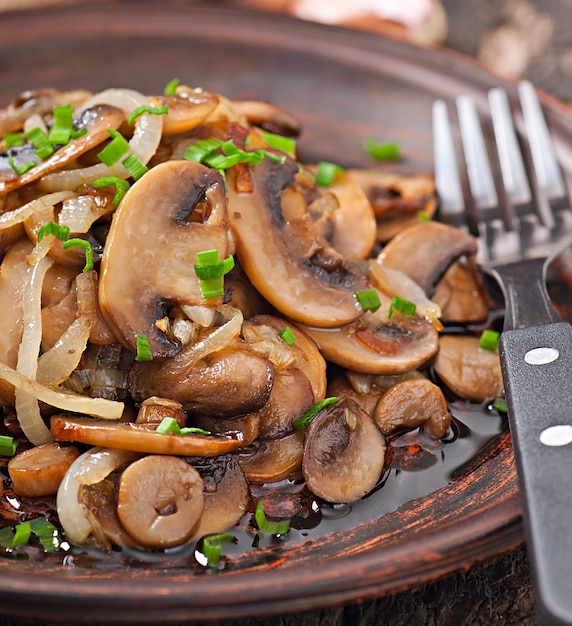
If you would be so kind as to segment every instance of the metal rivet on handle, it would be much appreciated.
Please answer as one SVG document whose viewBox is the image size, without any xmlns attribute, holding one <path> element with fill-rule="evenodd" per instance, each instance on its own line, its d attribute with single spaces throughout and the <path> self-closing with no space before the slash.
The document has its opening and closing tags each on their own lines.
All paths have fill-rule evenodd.
<svg viewBox="0 0 572 626">
<path fill-rule="evenodd" d="M 525 362 L 531 365 L 541 365 L 553 362 L 554 361 L 559 358 L 559 353 L 557 349 L 551 348 L 542 347 L 533 349 L 527 352 L 524 357 Z"/>
</svg>

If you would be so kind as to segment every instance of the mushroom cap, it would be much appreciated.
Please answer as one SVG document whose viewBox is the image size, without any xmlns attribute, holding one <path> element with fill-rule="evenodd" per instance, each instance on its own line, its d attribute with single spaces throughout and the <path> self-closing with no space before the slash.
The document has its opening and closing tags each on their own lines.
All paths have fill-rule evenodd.
<svg viewBox="0 0 572 626">
<path fill-rule="evenodd" d="M 135 352 L 137 334 L 147 338 L 154 359 L 172 357 L 181 350 L 180 341 L 157 328 L 156 321 L 164 316 L 167 304 L 176 303 L 192 305 L 205 304 L 194 268 L 197 252 L 217 249 L 221 259 L 226 258 L 229 248 L 224 183 L 218 171 L 190 161 L 168 161 L 153 167 L 128 190 L 114 216 L 102 257 L 99 297 L 101 310 L 109 326 L 122 344 Z"/>
</svg>

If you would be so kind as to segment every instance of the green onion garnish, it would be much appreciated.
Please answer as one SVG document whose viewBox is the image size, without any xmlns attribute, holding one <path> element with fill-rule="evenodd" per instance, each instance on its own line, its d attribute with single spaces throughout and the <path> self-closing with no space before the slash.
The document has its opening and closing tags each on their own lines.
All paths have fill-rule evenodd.
<svg viewBox="0 0 572 626">
<path fill-rule="evenodd" d="M 32 530 L 30 522 L 24 522 L 17 525 L 14 530 L 14 534 L 12 539 L 12 543 L 11 547 L 14 548 L 27 544 L 30 538 Z"/>
<path fill-rule="evenodd" d="M 111 166 L 117 163 L 121 158 L 129 149 L 129 142 L 122 136 L 120 132 L 114 129 L 108 129 L 108 133 L 112 137 L 112 141 L 102 150 L 97 155 L 102 162 L 107 166 Z"/>
<path fill-rule="evenodd" d="M 266 131 L 262 133 L 262 138 L 268 145 L 270 147 L 292 155 L 296 153 L 296 141 L 295 139 L 272 133 Z"/>
<path fill-rule="evenodd" d="M 294 342 L 296 338 L 295 334 L 290 327 L 287 326 L 282 330 L 278 333 L 279 337 L 285 341 L 288 345 L 292 345 Z"/>
<path fill-rule="evenodd" d="M 138 107 L 132 111 L 127 120 L 130 125 L 141 115 L 145 113 L 150 114 L 159 115 L 168 114 L 168 108 L 165 104 L 159 107 L 154 107 L 150 105 L 143 105 Z"/>
<path fill-rule="evenodd" d="M 55 107 L 53 108 L 54 121 L 49 134 L 49 141 L 54 144 L 64 144 L 68 143 L 73 129 L 73 114 L 71 104 L 64 104 L 66 105 Z"/>
<path fill-rule="evenodd" d="M 507 413 L 507 404 L 505 399 L 503 398 L 496 398 L 491 405 L 493 409 L 499 412 L 503 413 Z"/>
<path fill-rule="evenodd" d="M 300 430 L 304 429 L 315 416 L 324 408 L 339 402 L 339 397 L 328 397 L 319 401 L 307 409 L 301 417 L 293 421 L 292 425 L 295 430 Z"/>
<path fill-rule="evenodd" d="M 0 436 L 0 456 L 14 456 L 18 446 L 17 441 L 13 437 L 9 436 Z"/>
<path fill-rule="evenodd" d="M 53 551 L 58 549 L 61 545 L 61 541 L 58 530 L 51 522 L 44 518 L 39 518 L 21 523 L 12 528 L 6 527 L 0 530 L 0 546 L 9 549 L 14 549 L 19 546 L 27 544 L 32 534 L 37 536 L 45 551 Z"/>
<path fill-rule="evenodd" d="M 60 225 L 53 221 L 48 221 L 40 228 L 37 234 L 37 242 L 39 243 L 43 238 L 48 235 L 53 235 L 58 239 L 62 241 L 66 241 L 69 239 L 70 231 L 69 227 Z"/>
<path fill-rule="evenodd" d="M 8 154 L 8 160 L 11 167 L 15 172 L 19 176 L 25 173 L 37 165 L 36 161 L 28 161 L 19 166 L 16 165 L 11 154 Z"/>
<path fill-rule="evenodd" d="M 176 93 L 176 89 L 180 82 L 180 79 L 176 78 L 174 78 L 165 86 L 164 90 L 164 94 L 167 95 L 175 95 Z"/>
<path fill-rule="evenodd" d="M 418 217 L 419 221 L 423 222 L 427 222 L 430 221 L 431 218 L 429 216 L 425 211 L 422 210 L 418 212 Z"/>
<path fill-rule="evenodd" d="M 197 253 L 197 262 L 194 266 L 195 272 L 199 280 L 199 285 L 202 294 L 205 299 L 222 296 L 224 292 L 222 281 L 222 277 L 227 273 L 231 271 L 234 266 L 234 257 L 228 256 L 225 260 L 220 261 L 218 250 L 211 250 Z"/>
<path fill-rule="evenodd" d="M 262 500 L 258 501 L 258 502 L 255 514 L 255 518 L 258 528 L 262 533 L 276 535 L 286 534 L 288 532 L 290 525 L 290 520 L 288 519 L 277 521 L 273 521 L 267 520 L 263 507 Z"/>
<path fill-rule="evenodd" d="M 233 140 L 223 141 L 216 138 L 203 139 L 188 147 L 183 156 L 184 159 L 204 164 L 216 169 L 223 171 L 239 163 L 246 163 L 251 165 L 255 165 L 261 162 L 265 157 L 276 162 L 283 163 L 286 157 L 282 155 L 276 155 L 264 149 L 259 149 L 251 151 L 246 151 L 237 147 Z"/>
<path fill-rule="evenodd" d="M 320 186 L 329 186 L 333 184 L 337 176 L 344 173 L 344 169 L 340 166 L 333 163 L 323 161 L 318 164 L 315 176 L 315 183 Z"/>
<path fill-rule="evenodd" d="M 140 160 L 135 154 L 131 154 L 123 160 L 122 163 L 129 173 L 133 179 L 138 180 L 149 170 Z"/>
<path fill-rule="evenodd" d="M 416 306 L 414 303 L 402 298 L 398 296 L 394 296 L 390 305 L 388 313 L 388 318 L 391 318 L 395 310 L 399 311 L 405 315 L 413 316 L 416 310 Z"/>
<path fill-rule="evenodd" d="M 91 246 L 89 242 L 83 239 L 79 238 L 67 239 L 69 240 L 64 241 L 63 246 L 65 250 L 73 248 L 83 248 L 85 252 L 85 264 L 83 270 L 84 273 L 93 269 L 93 251 Z"/>
<path fill-rule="evenodd" d="M 204 435 L 211 435 L 211 432 L 198 427 L 185 427 L 180 429 L 180 434 L 183 435 L 197 434 Z"/>
<path fill-rule="evenodd" d="M 101 177 L 95 180 L 92 185 L 97 188 L 111 186 L 115 186 L 116 190 L 116 193 L 112 201 L 115 204 L 119 204 L 121 200 L 129 188 L 130 186 L 129 182 L 125 180 L 121 179 L 117 177 L 110 176 L 108 177 Z"/>
<path fill-rule="evenodd" d="M 136 354 L 135 361 L 152 361 L 152 355 L 148 339 L 144 335 L 138 334 L 136 336 Z"/>
<path fill-rule="evenodd" d="M 79 129 L 72 129 L 71 133 L 70 134 L 70 139 L 76 139 L 84 135 L 88 132 L 86 128 L 81 128 Z"/>
<path fill-rule="evenodd" d="M 383 143 L 377 142 L 371 138 L 366 138 L 363 144 L 365 149 L 370 156 L 375 159 L 380 161 L 395 160 L 399 158 L 400 152 L 399 144 L 395 142 L 387 142 Z"/>
<path fill-rule="evenodd" d="M 19 132 L 13 132 L 11 133 L 6 133 L 3 138 L 5 146 L 5 150 L 15 146 L 21 146 L 26 144 L 24 138 L 23 133 Z"/>
<path fill-rule="evenodd" d="M 190 147 L 184 152 L 183 159 L 202 163 L 204 158 L 209 154 L 217 150 L 224 142 L 221 140 L 214 137 L 198 141 Z"/>
<path fill-rule="evenodd" d="M 160 423 L 157 427 L 155 432 L 164 435 L 169 433 L 176 434 L 180 434 L 180 428 L 175 418 L 169 417 L 164 417 Z"/>
<path fill-rule="evenodd" d="M 233 534 L 230 532 L 226 532 L 214 535 L 209 535 L 203 538 L 202 545 L 202 552 L 207 559 L 207 562 L 209 566 L 217 565 L 220 559 L 222 543 L 228 543 L 233 541 Z"/>
<path fill-rule="evenodd" d="M 381 303 L 378 292 L 372 288 L 371 289 L 363 290 L 356 292 L 355 295 L 363 311 L 369 311 L 373 312 L 377 311 L 381 307 Z"/>
<path fill-rule="evenodd" d="M 35 153 L 40 159 L 44 159 L 51 155 L 54 152 L 54 148 L 47 134 L 39 127 L 34 127 L 24 134 L 25 136 L 36 149 Z"/>
<path fill-rule="evenodd" d="M 489 329 L 485 329 L 482 333 L 479 342 L 479 347 L 489 351 L 496 352 L 498 348 L 500 333 L 496 331 Z"/>
</svg>

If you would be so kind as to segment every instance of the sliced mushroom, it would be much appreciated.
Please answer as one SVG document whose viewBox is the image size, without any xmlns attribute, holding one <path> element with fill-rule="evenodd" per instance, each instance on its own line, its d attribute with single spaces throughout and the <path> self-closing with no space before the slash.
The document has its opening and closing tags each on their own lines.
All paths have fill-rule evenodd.
<svg viewBox="0 0 572 626">
<path fill-rule="evenodd" d="M 477 250 L 475 239 L 469 234 L 454 227 L 437 222 L 419 222 L 396 235 L 383 249 L 377 257 L 377 262 L 385 266 L 402 271 L 412 279 L 430 296 L 433 291 L 435 285 L 453 261 L 464 255 L 468 256 L 475 255 Z"/>
<path fill-rule="evenodd" d="M 171 373 L 168 368 L 169 362 L 143 362 L 135 363 L 130 372 L 130 390 L 135 401 L 141 401 L 151 396 L 166 397 L 181 403 L 186 410 L 204 415 L 213 415 L 223 417 L 234 417 L 260 410 L 268 400 L 274 379 L 274 368 L 266 358 L 245 349 L 226 348 L 210 354 L 198 361 L 185 374 Z"/>
<path fill-rule="evenodd" d="M 187 414 L 182 408 L 181 404 L 170 399 L 153 396 L 141 402 L 135 423 L 140 424 L 144 424 L 158 426 L 164 418 L 172 418 L 176 420 L 179 427 L 181 428 L 185 426 L 187 419 Z"/>
<path fill-rule="evenodd" d="M 223 532 L 233 527 L 246 512 L 250 495 L 250 491 L 247 479 L 235 456 L 231 455 L 225 455 L 211 459 L 190 459 L 191 463 L 200 474 L 204 484 L 204 510 L 198 525 L 194 531 L 193 537 L 197 539 L 206 535 Z"/>
<path fill-rule="evenodd" d="M 251 100 L 234 100 L 233 105 L 241 114 L 245 116 L 249 123 L 270 132 L 296 138 L 301 132 L 301 126 L 299 120 L 292 114 L 277 106 L 267 102 Z"/>
<path fill-rule="evenodd" d="M 134 540 L 149 548 L 166 548 L 180 545 L 190 538 L 202 515 L 204 506 L 203 489 L 203 482 L 198 472 L 181 458 L 161 455 L 150 455 L 137 460 L 124 470 L 119 480 L 118 491 L 117 513 L 121 524 Z"/>
<path fill-rule="evenodd" d="M 477 402 L 482 402 L 488 399 L 504 396 L 504 391 L 499 356 L 497 352 L 483 349 L 479 347 L 479 338 L 471 336 L 450 334 L 441 336 L 439 343 L 439 352 L 434 364 L 435 372 L 447 387 L 458 396 Z"/>
<path fill-rule="evenodd" d="M 153 100 L 157 100 L 160 104 L 167 106 L 168 111 L 163 117 L 163 135 L 170 135 L 182 133 L 192 130 L 204 122 L 209 115 L 215 110 L 220 100 L 216 94 L 200 89 L 189 89 L 172 96 L 163 94 L 158 94 L 153 96 Z"/>
<path fill-rule="evenodd" d="M 218 417 L 199 415 L 193 416 L 192 425 L 215 435 L 223 435 L 227 433 L 240 433 L 243 446 L 249 446 L 256 440 L 259 434 L 260 416 L 258 412 L 243 416 L 227 419 Z"/>
<path fill-rule="evenodd" d="M 355 292 L 367 288 L 367 283 L 363 274 L 355 265 L 351 264 L 319 238 L 314 230 L 303 191 L 294 179 L 298 168 L 295 162 L 288 158 L 284 164 L 265 159 L 249 171 L 250 188 L 248 192 L 239 191 L 238 176 L 242 169 L 231 168 L 226 176 L 229 201 L 229 219 L 236 238 L 237 254 L 242 267 L 257 290 L 285 316 L 298 322 L 321 327 L 333 327 L 355 320 L 362 312 L 355 299 Z"/>
<path fill-rule="evenodd" d="M 241 451 L 239 457 L 240 464 L 250 482 L 260 484 L 277 482 L 296 475 L 301 469 L 304 452 L 304 431 L 298 430 L 280 438 L 272 440 L 259 440 L 250 447 Z"/>
<path fill-rule="evenodd" d="M 237 436 L 213 437 L 215 436 L 162 434 L 156 433 L 153 425 L 149 426 L 127 422 L 115 422 L 86 418 L 74 418 L 63 415 L 56 415 L 51 418 L 51 431 L 56 441 L 72 441 L 91 445 L 143 453 L 188 456 L 215 456 L 236 450 L 243 445 L 242 439 Z"/>
<path fill-rule="evenodd" d="M 75 139 L 71 139 L 68 143 L 57 150 L 44 161 L 40 161 L 35 155 L 35 148 L 31 143 L 15 147 L 5 152 L 0 154 L 0 194 L 23 186 L 38 179 L 47 174 L 60 169 L 91 149 L 109 139 L 108 129 L 117 129 L 125 119 L 124 113 L 121 109 L 108 105 L 100 104 L 83 112 L 74 122 L 75 128 L 84 129 L 88 132 Z M 28 161 L 34 161 L 37 165 L 18 176 L 10 163 L 8 155 L 12 156 L 15 165 L 19 166 Z"/>
<path fill-rule="evenodd" d="M 16 494 L 26 497 L 36 497 L 52 495 L 56 494 L 65 474 L 72 463 L 80 454 L 77 448 L 73 446 L 62 446 L 57 443 L 50 443 L 31 448 L 18 454 L 8 462 L 8 472 L 12 482 L 12 488 Z"/>
<path fill-rule="evenodd" d="M 224 184 L 219 173 L 215 170 L 190 161 L 168 161 L 152 168 L 130 188 L 116 212 L 107 240 L 103 257 L 99 290 L 100 306 L 108 325 L 125 346 L 135 351 L 136 335 L 144 335 L 148 340 L 153 358 L 165 358 L 176 355 L 181 349 L 180 341 L 159 329 L 155 322 L 164 317 L 167 303 L 179 303 L 193 305 L 205 303 L 194 268 L 197 252 L 216 249 L 221 259 L 227 258 L 228 250 L 227 217 Z M 220 303 L 217 297 L 213 304 Z"/>
<path fill-rule="evenodd" d="M 437 439 L 444 437 L 448 431 L 452 417 L 441 389 L 426 378 L 425 379 L 407 380 L 395 384 L 383 395 L 376 407 L 374 418 L 381 431 L 385 435 L 390 435 L 400 430 L 410 430 L 422 426 L 433 437 Z"/>
<path fill-rule="evenodd" d="M 349 399 L 341 399 L 340 401 L 317 414 L 307 427 L 304 447 L 303 474 L 310 491 L 326 501 L 336 503 L 347 503 L 352 502 L 366 495 L 375 487 L 381 476 L 384 464 L 386 446 L 384 438 L 375 423 L 356 403 Z"/>
</svg>

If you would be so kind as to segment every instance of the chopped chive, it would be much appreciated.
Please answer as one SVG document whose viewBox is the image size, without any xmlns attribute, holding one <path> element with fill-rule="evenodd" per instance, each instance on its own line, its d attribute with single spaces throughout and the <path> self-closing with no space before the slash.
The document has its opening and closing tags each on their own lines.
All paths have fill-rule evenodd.
<svg viewBox="0 0 572 626">
<path fill-rule="evenodd" d="M 31 535 L 32 530 L 30 522 L 24 522 L 17 525 L 14 530 L 14 534 L 12 539 L 12 543 L 11 547 L 15 548 L 28 543 Z"/>
<path fill-rule="evenodd" d="M 54 144 L 67 144 L 70 138 L 71 133 L 73 129 L 73 114 L 71 104 L 70 103 L 53 108 L 54 121 L 49 134 L 49 141 Z"/>
<path fill-rule="evenodd" d="M 482 333 L 479 342 L 479 347 L 485 350 L 496 352 L 498 348 L 500 333 L 496 331 L 489 329 L 485 329 Z"/>
<path fill-rule="evenodd" d="M 43 547 L 45 551 L 53 551 L 59 549 L 61 542 L 58 529 L 50 522 L 44 518 L 37 518 L 30 521 L 32 533 L 36 535 Z"/>
<path fill-rule="evenodd" d="M 380 161 L 395 160 L 399 158 L 400 152 L 399 144 L 395 142 L 377 142 L 371 138 L 366 138 L 363 144 L 366 151 L 372 158 Z"/>
<path fill-rule="evenodd" d="M 423 222 L 427 222 L 431 220 L 430 216 L 424 211 L 422 210 L 418 212 L 418 217 L 419 221 Z"/>
<path fill-rule="evenodd" d="M 381 307 L 381 303 L 378 292 L 372 288 L 371 289 L 363 290 L 356 292 L 355 295 L 363 311 L 369 311 L 373 312 L 377 311 Z"/>
<path fill-rule="evenodd" d="M 315 416 L 324 408 L 339 402 L 339 397 L 328 397 L 319 401 L 307 409 L 301 417 L 293 421 L 292 425 L 295 430 L 300 430 L 304 429 Z"/>
<path fill-rule="evenodd" d="M 87 132 L 87 128 L 81 128 L 79 129 L 72 129 L 71 133 L 70 134 L 70 139 L 76 139 L 86 134 Z"/>
<path fill-rule="evenodd" d="M 323 161 L 318 164 L 315 176 L 315 183 L 320 186 L 329 186 L 333 184 L 337 176 L 344 173 L 344 169 L 340 166 L 329 162 Z"/>
<path fill-rule="evenodd" d="M 163 435 L 171 433 L 172 434 L 180 434 L 181 430 L 175 418 L 169 417 L 164 417 L 156 429 L 155 432 Z"/>
<path fill-rule="evenodd" d="M 92 185 L 97 188 L 111 186 L 115 186 L 116 190 L 116 193 L 112 201 L 115 204 L 119 204 L 121 200 L 129 188 L 130 186 L 129 182 L 125 180 L 121 179 L 117 177 L 110 176 L 108 177 L 102 177 L 95 180 Z"/>
<path fill-rule="evenodd" d="M 285 328 L 278 333 L 279 337 L 285 341 L 288 345 L 292 345 L 294 342 L 296 338 L 295 334 L 290 327 L 286 326 Z"/>
<path fill-rule="evenodd" d="M 129 173 L 133 179 L 138 180 L 146 173 L 147 173 L 148 169 L 140 160 L 135 154 L 131 154 L 123 160 L 122 163 Z"/>
<path fill-rule="evenodd" d="M 33 520 L 20 523 L 13 527 L 5 527 L 0 530 L 0 546 L 9 549 L 14 549 L 28 543 L 32 534 L 38 538 L 42 546 L 45 551 L 52 551 L 56 550 L 61 546 L 61 542 L 58 529 L 50 522 L 44 518 L 38 518 Z"/>
<path fill-rule="evenodd" d="M 165 86 L 164 90 L 164 94 L 167 95 L 175 95 L 176 93 L 176 89 L 180 82 L 180 79 L 176 78 L 174 78 Z"/>
<path fill-rule="evenodd" d="M 136 354 L 135 361 L 152 361 L 152 355 L 148 339 L 144 335 L 138 334 L 136 336 Z"/>
<path fill-rule="evenodd" d="M 391 318 L 396 309 L 397 310 L 405 315 L 413 316 L 416 310 L 416 306 L 414 303 L 402 298 L 399 296 L 393 296 L 388 313 L 388 318 Z"/>
<path fill-rule="evenodd" d="M 272 161 L 280 164 L 284 164 L 287 158 L 283 155 L 278 155 L 262 149 L 262 153 L 263 152 L 265 157 Z"/>
<path fill-rule="evenodd" d="M 9 436 L 0 436 L 0 456 L 14 456 L 18 446 L 17 441 L 13 437 Z"/>
<path fill-rule="evenodd" d="M 155 107 L 150 105 L 143 105 L 138 107 L 132 111 L 127 120 L 130 125 L 141 115 L 145 113 L 150 114 L 159 115 L 168 114 L 168 108 L 165 104 L 159 107 Z"/>
<path fill-rule="evenodd" d="M 286 534 L 288 532 L 290 525 L 290 520 L 288 519 L 277 521 L 268 520 L 264 511 L 262 501 L 259 499 L 255 514 L 255 518 L 258 528 L 262 533 L 276 535 Z"/>
<path fill-rule="evenodd" d="M 507 404 L 505 399 L 503 398 L 496 398 L 491 405 L 493 409 L 501 413 L 507 413 Z"/>
<path fill-rule="evenodd" d="M 211 432 L 198 427 L 185 427 L 180 429 L 180 434 L 183 435 L 199 434 L 202 435 L 209 435 L 213 434 Z"/>
<path fill-rule="evenodd" d="M 232 532 L 226 532 L 213 535 L 208 535 L 202 539 L 202 553 L 207 558 L 207 562 L 209 566 L 217 565 L 220 559 L 222 547 L 221 543 L 227 543 L 232 542 L 234 538 Z"/>
<path fill-rule="evenodd" d="M 20 146 L 25 145 L 25 140 L 22 132 L 13 132 L 11 133 L 6 133 L 3 138 L 5 146 L 5 150 L 15 146 Z"/>
<path fill-rule="evenodd" d="M 69 227 L 60 225 L 53 221 L 48 221 L 40 228 L 37 234 L 37 242 L 39 243 L 45 236 L 50 235 L 54 235 L 58 239 L 62 241 L 66 241 L 69 239 L 70 231 Z"/>
<path fill-rule="evenodd" d="M 19 176 L 25 173 L 37 165 L 36 161 L 28 161 L 19 166 L 16 165 L 12 155 L 8 153 L 8 160 L 10 165 L 16 174 Z"/>
<path fill-rule="evenodd" d="M 295 139 L 272 133 L 265 131 L 261 133 L 263 140 L 267 143 L 269 147 L 291 154 L 296 154 L 296 141 Z"/>
<path fill-rule="evenodd" d="M 67 239 L 69 240 L 64 241 L 63 246 L 64 249 L 78 248 L 80 247 L 84 249 L 85 253 L 85 264 L 83 270 L 84 273 L 93 269 L 93 251 L 91 246 L 89 242 L 83 239 L 79 238 Z"/>
<path fill-rule="evenodd" d="M 222 277 L 227 273 L 231 271 L 234 266 L 234 258 L 230 255 L 224 260 L 220 262 L 218 250 L 210 250 L 197 253 L 197 262 L 194 266 L 195 273 L 199 279 L 199 286 L 202 294 L 205 299 L 222 296 L 224 292 L 222 281 Z"/>
<path fill-rule="evenodd" d="M 44 159 L 51 155 L 55 150 L 47 134 L 39 127 L 34 127 L 24 134 L 25 136 L 36 149 L 35 153 L 40 159 Z"/>
<path fill-rule="evenodd" d="M 188 147 L 183 156 L 183 159 L 202 163 L 205 157 L 220 148 L 224 142 L 222 140 L 212 137 L 207 139 L 198 141 L 194 144 Z"/>
<path fill-rule="evenodd" d="M 129 149 L 129 142 L 122 136 L 120 132 L 114 129 L 108 129 L 108 133 L 112 137 L 112 141 L 98 153 L 98 157 L 105 165 L 110 166 L 115 165 Z"/>
</svg>

